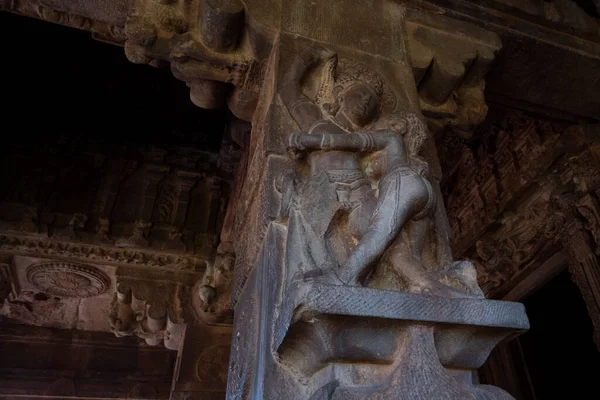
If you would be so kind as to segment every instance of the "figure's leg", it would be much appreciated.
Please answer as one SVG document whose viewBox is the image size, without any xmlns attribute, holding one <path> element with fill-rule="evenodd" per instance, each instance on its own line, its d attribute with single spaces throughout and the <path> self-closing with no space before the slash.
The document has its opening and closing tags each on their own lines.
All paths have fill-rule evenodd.
<svg viewBox="0 0 600 400">
<path fill-rule="evenodd" d="M 399 234 L 407 222 L 415 215 L 422 211 L 428 201 L 429 193 L 423 179 L 416 175 L 403 176 L 398 174 L 385 178 L 384 184 L 381 188 L 376 209 L 372 217 L 371 222 L 365 234 L 360 240 L 346 264 L 341 270 L 339 275 L 342 280 L 349 284 L 359 284 L 360 279 L 366 272 L 369 266 L 379 258 L 390 244 Z"/>
<path fill-rule="evenodd" d="M 398 237 L 386 255 L 386 259 L 393 267 L 396 272 L 404 279 L 408 286 L 407 291 L 414 293 L 428 294 L 446 297 L 472 297 L 442 283 L 438 280 L 439 276 L 436 272 L 426 270 L 419 259 L 414 258 L 410 252 L 411 243 L 406 243 L 406 241 L 412 241 L 412 238 Z"/>
</svg>

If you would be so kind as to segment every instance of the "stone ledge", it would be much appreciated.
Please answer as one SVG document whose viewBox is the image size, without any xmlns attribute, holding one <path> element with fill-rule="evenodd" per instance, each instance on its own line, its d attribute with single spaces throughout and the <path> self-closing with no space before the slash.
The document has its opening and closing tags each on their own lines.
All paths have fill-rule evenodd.
<svg viewBox="0 0 600 400">
<path fill-rule="evenodd" d="M 305 303 L 303 308 L 307 311 L 313 311 L 324 314 L 372 317 L 420 322 L 431 322 L 523 330 L 529 329 L 529 322 L 523 305 L 519 303 L 470 298 L 447 298 L 359 287 L 349 287 L 314 283 L 299 289 L 303 291 L 308 289 Z"/>
</svg>

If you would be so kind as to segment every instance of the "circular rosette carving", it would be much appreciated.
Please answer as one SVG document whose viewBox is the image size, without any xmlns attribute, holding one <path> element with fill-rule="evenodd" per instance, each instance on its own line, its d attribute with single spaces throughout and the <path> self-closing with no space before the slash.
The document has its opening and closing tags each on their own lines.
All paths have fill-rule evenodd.
<svg viewBox="0 0 600 400">
<path fill-rule="evenodd" d="M 96 268 L 88 265 L 78 264 L 58 261 L 56 262 L 47 262 L 33 265 L 28 268 L 27 273 L 27 278 L 30 283 L 42 291 L 57 296 L 83 298 L 97 296 L 107 291 L 110 285 L 110 280 L 103 272 Z"/>
</svg>

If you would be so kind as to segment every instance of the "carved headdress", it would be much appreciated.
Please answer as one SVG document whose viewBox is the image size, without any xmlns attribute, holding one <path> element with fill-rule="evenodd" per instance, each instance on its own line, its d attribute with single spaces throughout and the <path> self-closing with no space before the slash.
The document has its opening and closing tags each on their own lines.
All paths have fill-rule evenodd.
<svg viewBox="0 0 600 400">
<path fill-rule="evenodd" d="M 337 58 L 328 59 L 326 63 L 316 98 L 316 102 L 326 110 L 329 114 L 334 114 L 339 106 L 335 104 L 338 96 L 357 83 L 361 83 L 370 88 L 373 92 L 380 105 L 380 113 L 382 110 L 391 111 L 395 103 L 394 96 L 386 87 L 382 78 L 375 72 L 363 65 L 354 61 L 346 59 L 340 59 L 339 64 Z"/>
<path fill-rule="evenodd" d="M 393 114 L 379 120 L 369 127 L 374 130 L 383 129 L 389 129 L 403 136 L 409 156 L 414 157 L 418 156 L 423 146 L 430 136 L 426 121 L 421 114 L 413 111 L 396 111 Z"/>
<path fill-rule="evenodd" d="M 383 89 L 384 86 L 383 81 L 379 75 L 362 65 L 354 62 L 348 62 L 346 65 L 342 73 L 335 79 L 334 92 L 338 91 L 341 93 L 350 87 L 357 83 L 361 83 L 372 89 L 377 97 L 378 101 L 382 101 Z"/>
</svg>

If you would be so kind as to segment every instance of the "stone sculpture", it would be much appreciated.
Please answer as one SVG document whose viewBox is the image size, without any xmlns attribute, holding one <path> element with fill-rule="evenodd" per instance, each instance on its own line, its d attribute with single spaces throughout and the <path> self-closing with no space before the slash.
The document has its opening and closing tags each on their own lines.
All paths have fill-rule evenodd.
<svg viewBox="0 0 600 400">
<path fill-rule="evenodd" d="M 140 282 L 124 280 L 117 287 L 112 304 L 110 316 L 111 329 L 117 337 L 130 336 L 134 335 L 143 339 L 148 345 L 155 346 L 163 342 L 167 349 L 178 350 L 185 327 L 181 313 L 177 306 L 177 299 L 173 299 L 183 289 L 170 287 L 152 282 Z"/>
<path fill-rule="evenodd" d="M 429 161 L 420 154 L 430 136 L 425 121 L 417 109 L 398 104 L 395 93 L 378 70 L 312 43 L 302 46 L 281 40 L 279 50 L 295 49 L 293 57 L 280 59 L 278 94 L 284 109 L 271 106 L 268 128 L 297 126 L 301 131 L 276 132 L 287 150 L 287 164 L 278 161 L 279 177 L 274 186 L 279 195 L 279 215 L 268 223 L 261 250 L 236 303 L 227 399 L 296 399 L 319 400 L 346 399 L 511 399 L 502 389 L 472 384 L 470 370 L 478 368 L 499 341 L 528 327 L 521 305 L 483 300 L 472 263 L 452 260 L 442 239 L 449 236 L 449 228 L 440 217 L 444 212 L 430 178 Z"/>
<path fill-rule="evenodd" d="M 290 135 L 288 151 L 294 159 L 306 155 L 311 175 L 297 188 L 284 190 L 284 202 L 290 226 L 290 238 L 288 242 L 288 264 L 298 263 L 305 276 L 332 283 L 358 285 L 371 275 L 371 286 L 435 294 L 451 297 L 464 294 L 441 283 L 442 274 L 437 278 L 422 265 L 422 252 L 431 227 L 431 218 L 436 200 L 432 187 L 427 178 L 428 163 L 418 156 L 423 144 L 428 138 L 427 126 L 422 117 L 413 112 L 397 112 L 379 120 L 383 106 L 384 81 L 375 73 L 355 62 L 347 62 L 348 70 L 337 74 L 337 57 L 324 49 L 309 49 L 295 59 L 285 77 L 282 97 L 292 117 L 305 132 L 297 132 Z M 301 92 L 301 81 L 309 68 L 314 68 L 319 61 L 326 64 L 314 103 Z M 473 282 L 460 285 L 479 295 L 483 295 Z M 453 266 L 474 269 L 469 264 L 461 263 Z M 369 268 L 377 263 L 381 264 L 381 268 Z M 356 246 L 347 246 L 352 241 L 356 241 Z"/>
</svg>

